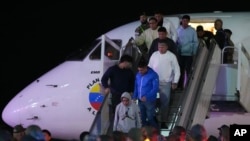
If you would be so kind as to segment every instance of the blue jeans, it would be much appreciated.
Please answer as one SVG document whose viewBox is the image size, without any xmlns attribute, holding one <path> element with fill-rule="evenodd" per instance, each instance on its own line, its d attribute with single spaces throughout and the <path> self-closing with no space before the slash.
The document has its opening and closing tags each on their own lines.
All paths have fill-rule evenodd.
<svg viewBox="0 0 250 141">
<path fill-rule="evenodd" d="M 159 129 L 158 122 L 157 124 L 156 117 L 156 110 L 155 112 L 156 105 L 156 101 L 149 101 L 143 102 L 139 100 L 138 105 L 139 103 L 140 112 L 141 114 L 142 126 L 152 126 L 156 128 L 157 129 Z"/>
<path fill-rule="evenodd" d="M 170 101 L 171 87 L 171 82 L 167 82 L 165 83 L 161 83 L 159 87 L 160 101 L 160 108 L 161 118 L 161 122 L 167 122 L 168 116 L 168 110 Z"/>
</svg>

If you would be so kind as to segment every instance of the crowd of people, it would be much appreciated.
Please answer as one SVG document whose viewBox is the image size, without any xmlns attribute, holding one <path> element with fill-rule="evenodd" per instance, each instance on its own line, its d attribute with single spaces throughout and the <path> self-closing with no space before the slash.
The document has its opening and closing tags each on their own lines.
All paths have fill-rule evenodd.
<svg viewBox="0 0 250 141">
<path fill-rule="evenodd" d="M 49 130 L 40 128 L 40 126 L 34 124 L 30 125 L 26 128 L 25 128 L 20 124 L 19 124 L 15 126 L 14 125 L 12 133 L 11 131 L 10 133 L 9 131 L 4 129 L 0 129 L 0 141 L 52 141 L 52 135 L 50 131 Z"/>
<path fill-rule="evenodd" d="M 134 65 L 132 56 L 126 54 L 121 57 L 118 64 L 110 67 L 102 76 L 101 81 L 105 94 L 111 95 L 110 112 L 113 131 L 112 135 L 101 135 L 97 137 L 96 141 L 182 141 L 186 140 L 199 141 L 218 139 L 213 137 L 208 138 L 206 130 L 203 125 L 197 124 L 193 126 L 189 132 L 184 128 L 180 126 L 175 126 L 171 133 L 166 137 L 162 136 L 160 132 L 160 128 L 167 128 L 168 109 L 170 101 L 171 92 L 177 89 L 183 90 L 185 87 L 184 80 L 185 74 L 188 80 L 191 73 L 191 67 L 202 39 L 208 48 L 210 47 L 210 40 L 214 38 L 222 50 L 225 47 L 234 45 L 230 37 L 232 34 L 232 30 L 222 28 L 223 23 L 221 19 L 215 19 L 214 26 L 217 31 L 215 35 L 212 32 L 204 31 L 202 25 L 197 26 L 196 30 L 189 24 L 191 16 L 187 15 L 182 15 L 180 26 L 176 29 L 171 21 L 163 18 L 163 13 L 158 11 L 149 19 L 144 11 L 140 16 L 140 20 L 141 24 L 135 30 L 135 37 L 134 44 L 138 46 L 142 51 L 143 55 L 137 65 L 137 70 L 136 75 L 131 68 Z M 29 141 L 33 140 L 46 141 L 51 141 L 52 136 L 49 130 L 43 129 L 36 125 L 31 125 L 24 129 L 22 125 L 18 125 L 13 128 L 13 134 L 8 137 L 7 132 L 4 136 L 5 130 L 1 131 L 0 141 L 14 140 L 17 141 Z M 229 141 L 229 128 L 226 124 L 219 128 L 220 134 L 220 140 Z M 228 50 L 225 54 L 223 60 L 224 63 L 231 63 L 233 50 Z M 156 112 L 157 96 L 158 92 L 160 101 L 160 121 L 156 117 Z M 85 131 L 78 137 L 82 141 L 88 140 L 89 132 Z"/>
<path fill-rule="evenodd" d="M 135 38 L 133 42 L 142 51 L 143 55 L 137 65 L 137 71 L 134 78 L 129 76 L 133 72 L 129 71 L 133 65 L 132 57 L 126 54 L 122 56 L 118 66 L 117 64 L 109 68 L 104 74 L 102 78 L 102 83 L 105 89 L 105 94 L 111 94 L 112 104 L 111 102 L 113 112 L 111 117 L 114 116 L 113 131 L 121 131 L 129 135 L 130 129 L 147 127 L 148 126 L 153 127 L 157 132 L 162 128 L 168 128 L 167 122 L 168 114 L 168 109 L 170 101 L 170 97 L 172 92 L 177 89 L 181 90 L 185 89 L 185 83 L 190 77 L 192 72 L 191 68 L 198 50 L 199 46 L 202 42 L 209 49 L 211 39 L 215 39 L 221 49 L 225 47 L 234 45 L 230 37 L 232 34 L 231 30 L 222 28 L 223 23 L 221 19 L 214 20 L 214 28 L 218 31 L 214 34 L 209 31 L 205 31 L 202 25 L 198 25 L 196 29 L 189 24 L 191 17 L 188 15 L 183 15 L 180 22 L 180 25 L 176 28 L 170 20 L 163 18 L 163 12 L 156 11 L 153 16 L 148 18 L 148 17 L 144 11 L 140 16 L 140 20 L 141 24 L 135 30 Z M 159 93 L 160 119 L 156 119 L 156 114 L 157 96 Z M 224 58 L 223 63 L 230 63 L 228 52 L 225 52 Z M 121 67 L 121 63 L 126 64 L 125 67 Z M 134 86 L 131 92 L 131 83 Z"/>
<path fill-rule="evenodd" d="M 230 126 L 224 124 L 218 127 L 218 132 L 217 136 L 208 134 L 206 129 L 203 125 L 199 124 L 194 124 L 189 131 L 182 126 L 176 125 L 167 136 L 162 135 L 157 129 L 152 126 L 134 127 L 130 128 L 127 133 L 117 130 L 114 131 L 110 134 L 103 134 L 93 137 L 88 131 L 84 131 L 80 134 L 79 139 L 72 139 L 75 141 L 230 141 Z M 0 128 L 0 141 L 52 141 L 52 135 L 49 130 L 45 129 L 41 129 L 37 124 L 30 125 L 26 128 L 19 124 L 14 127 L 12 133 L 7 130 Z"/>
<path fill-rule="evenodd" d="M 222 125 L 215 130 L 219 130 L 217 135 L 209 135 L 206 129 L 203 125 L 199 124 L 195 124 L 190 128 L 192 129 L 188 130 L 182 126 L 178 125 L 174 126 L 174 127 L 171 132 L 167 136 L 163 136 L 158 130 L 151 126 L 145 126 L 140 128 L 136 127 L 131 128 L 128 132 L 129 133 L 125 133 L 120 131 L 114 131 L 110 134 L 100 135 L 96 137 L 96 141 L 230 141 L 230 127 L 227 125 Z M 90 137 L 90 134 L 86 135 Z M 88 141 L 86 140 L 80 140 L 83 141 Z"/>
</svg>

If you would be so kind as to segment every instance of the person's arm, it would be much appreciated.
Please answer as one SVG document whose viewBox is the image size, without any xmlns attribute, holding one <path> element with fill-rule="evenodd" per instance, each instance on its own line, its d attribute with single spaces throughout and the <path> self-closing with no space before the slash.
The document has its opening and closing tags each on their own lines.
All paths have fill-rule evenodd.
<svg viewBox="0 0 250 141">
<path fill-rule="evenodd" d="M 109 81 L 111 73 L 111 69 L 109 68 L 103 75 L 101 79 L 101 82 L 104 89 L 104 93 L 107 94 L 111 93 L 110 92 L 108 81 Z"/>
<path fill-rule="evenodd" d="M 136 101 L 138 97 L 138 94 L 137 89 L 138 89 L 137 86 L 136 80 L 137 82 L 136 78 L 137 80 L 137 76 L 134 81 L 134 91 L 132 96 L 132 100 L 135 101 Z"/>
<path fill-rule="evenodd" d="M 102 86 L 105 88 L 108 88 L 109 86 L 108 81 L 110 77 L 110 73 L 111 71 L 109 68 L 103 75 L 101 79 Z"/>
<path fill-rule="evenodd" d="M 145 41 L 146 37 L 146 35 L 144 31 L 142 34 L 141 32 L 141 35 L 136 38 L 135 39 L 135 44 L 138 46 L 142 45 Z"/>
</svg>

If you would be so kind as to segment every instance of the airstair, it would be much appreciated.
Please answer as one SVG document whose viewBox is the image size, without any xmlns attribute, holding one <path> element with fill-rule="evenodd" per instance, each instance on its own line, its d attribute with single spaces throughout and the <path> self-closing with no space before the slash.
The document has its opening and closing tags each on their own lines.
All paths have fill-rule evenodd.
<svg viewBox="0 0 250 141">
<path fill-rule="evenodd" d="M 192 74 L 191 74 L 184 90 L 175 90 L 171 95 L 171 100 L 169 108 L 165 111 L 168 112 L 168 123 L 167 121 L 168 128 L 161 128 L 161 133 L 165 136 L 169 135 L 175 125 L 180 125 L 186 128 L 186 129 L 190 129 L 192 125 L 199 123 L 200 124 L 204 124 L 206 118 L 209 118 L 209 112 L 217 108 L 211 106 L 218 96 L 215 92 L 219 91 L 215 88 L 222 84 L 218 79 L 221 79 L 217 76 L 221 73 L 222 66 L 221 61 L 221 51 L 220 49 L 214 40 L 211 40 L 209 50 L 204 46 L 199 47 L 198 53 L 192 66 Z M 112 131 L 110 127 L 110 123 L 108 111 L 108 100 L 107 95 L 101 107 L 101 108 L 98 112 L 95 120 L 90 130 L 91 133 L 95 135 L 104 134 L 110 134 Z M 239 97 L 240 93 L 238 86 L 237 82 L 237 86 L 233 86 L 237 96 L 233 96 L 233 100 L 241 104 L 242 103 L 242 107 L 246 107 L 247 103 L 246 101 L 244 105 L 244 100 Z M 249 81 L 249 71 L 243 75 L 248 77 L 242 78 L 247 84 Z M 250 56 L 249 54 L 246 54 L 246 62 L 248 69 L 249 69 Z M 240 76 L 237 72 L 237 81 L 243 81 L 238 79 L 238 77 L 242 77 L 242 73 Z M 245 86 L 243 90 L 246 92 L 249 88 Z M 250 99 L 250 96 L 240 95 L 246 98 Z M 226 101 L 230 100 L 227 98 L 223 100 Z M 249 112 L 249 109 L 244 110 Z M 226 89 L 225 92 L 229 92 Z M 221 102 L 217 98 L 217 101 Z"/>
<path fill-rule="evenodd" d="M 234 61 L 234 64 L 223 64 L 221 57 L 221 52 L 216 44 L 216 42 L 212 39 L 210 49 L 208 50 L 204 47 L 200 47 L 197 55 L 196 60 L 193 65 L 193 72 L 191 75 L 186 87 L 184 91 L 177 91 L 172 94 L 172 101 L 168 110 L 169 112 L 169 123 L 168 129 L 161 129 L 161 133 L 164 135 L 168 135 L 171 131 L 175 125 L 180 125 L 186 128 L 186 129 L 190 129 L 194 124 L 204 124 L 205 120 L 210 117 L 210 112 L 220 112 L 245 113 L 249 112 L 249 102 L 245 102 L 250 100 L 248 88 L 250 87 L 241 86 L 241 88 L 239 83 L 249 84 L 250 76 L 249 68 L 250 62 L 250 56 L 245 49 L 243 45 L 238 48 L 230 47 L 236 49 L 234 53 L 238 55 Z"/>
</svg>

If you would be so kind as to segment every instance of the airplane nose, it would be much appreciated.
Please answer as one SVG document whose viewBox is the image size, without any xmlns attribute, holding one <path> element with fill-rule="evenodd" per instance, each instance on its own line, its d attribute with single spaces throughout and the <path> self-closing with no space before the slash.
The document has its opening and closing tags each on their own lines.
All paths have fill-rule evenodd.
<svg viewBox="0 0 250 141">
<path fill-rule="evenodd" d="M 2 120 L 7 124 L 12 127 L 18 124 L 21 124 L 21 116 L 23 111 L 23 107 L 21 101 L 17 101 L 18 96 L 15 97 L 7 104 L 3 110 L 2 115 Z"/>
<path fill-rule="evenodd" d="M 16 103 L 15 104 L 14 99 L 10 101 L 5 107 L 2 113 L 2 119 L 7 125 L 8 123 L 8 125 L 13 127 L 13 126 L 17 125 L 19 114 L 19 107 L 18 103 Z"/>
</svg>

